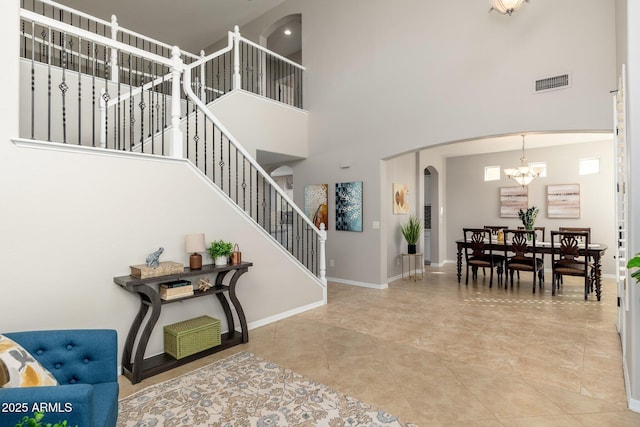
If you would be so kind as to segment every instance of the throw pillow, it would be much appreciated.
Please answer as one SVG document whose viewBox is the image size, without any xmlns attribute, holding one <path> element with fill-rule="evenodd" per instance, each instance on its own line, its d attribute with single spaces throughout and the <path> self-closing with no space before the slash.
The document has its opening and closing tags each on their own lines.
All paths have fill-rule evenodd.
<svg viewBox="0 0 640 427">
<path fill-rule="evenodd" d="M 36 360 L 20 345 L 14 341 L 3 335 L 0 335 L 0 386 L 5 388 L 16 387 L 55 386 L 57 382 L 53 375 Z"/>
</svg>

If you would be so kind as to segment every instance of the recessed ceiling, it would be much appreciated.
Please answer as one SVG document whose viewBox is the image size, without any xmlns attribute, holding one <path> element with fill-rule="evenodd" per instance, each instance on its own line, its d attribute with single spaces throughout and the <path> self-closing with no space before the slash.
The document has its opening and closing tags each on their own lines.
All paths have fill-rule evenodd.
<svg viewBox="0 0 640 427">
<path fill-rule="evenodd" d="M 284 1 L 285 0 L 187 0 L 183 1 L 169 0 L 57 0 L 62 4 L 107 21 L 111 21 L 111 15 L 116 15 L 120 26 L 171 45 L 176 45 L 182 49 L 197 54 L 207 47 L 225 37 L 228 31 L 232 31 L 235 25 L 239 26 L 242 33 L 242 25 L 247 24 Z"/>
</svg>

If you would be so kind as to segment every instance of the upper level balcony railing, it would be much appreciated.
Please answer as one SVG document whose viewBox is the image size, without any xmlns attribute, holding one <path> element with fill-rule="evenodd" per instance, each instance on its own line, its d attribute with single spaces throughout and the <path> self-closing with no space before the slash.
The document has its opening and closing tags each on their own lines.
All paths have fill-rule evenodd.
<svg viewBox="0 0 640 427">
<path fill-rule="evenodd" d="M 244 90 L 296 107 L 302 107 L 302 79 L 303 67 L 242 37 L 238 28 L 228 34 L 228 46 L 208 56 L 197 56 L 119 27 L 115 18 L 109 23 L 47 0 L 23 0 L 21 11 L 21 90 L 20 137 L 35 140 L 96 147 L 105 149 L 162 155 L 189 159 L 226 195 L 305 267 L 326 284 L 324 246 L 326 231 L 317 228 L 211 113 L 207 104 L 234 90 Z"/>
</svg>

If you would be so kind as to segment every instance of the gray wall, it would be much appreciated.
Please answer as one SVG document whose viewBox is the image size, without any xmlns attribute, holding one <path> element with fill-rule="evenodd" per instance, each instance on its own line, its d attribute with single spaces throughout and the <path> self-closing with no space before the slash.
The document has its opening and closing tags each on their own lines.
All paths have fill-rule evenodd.
<svg viewBox="0 0 640 427">
<path fill-rule="evenodd" d="M 364 205 L 365 225 L 363 233 L 335 232 L 333 213 L 330 219 L 327 258 L 336 260 L 335 267 L 327 269 L 329 277 L 377 285 L 385 283 L 390 275 L 382 268 L 371 268 L 371 262 L 384 266 L 396 253 L 388 254 L 382 232 L 371 227 L 373 221 L 380 221 L 383 230 L 397 226 L 385 218 L 387 183 L 379 161 L 399 154 L 446 142 L 491 135 L 537 131 L 611 129 L 611 100 L 609 92 L 615 85 L 615 39 L 613 2 L 597 0 L 535 1 L 510 18 L 489 12 L 487 2 L 467 0 L 462 2 L 356 0 L 342 1 L 287 0 L 278 7 L 240 30 L 244 36 L 256 41 L 264 29 L 282 17 L 301 12 L 303 21 L 302 56 L 305 73 L 305 109 L 309 110 L 309 159 L 294 166 L 296 179 L 295 198 L 301 202 L 304 184 L 364 180 Z M 572 74 L 572 87 L 566 90 L 534 95 L 531 87 L 534 79 L 567 72 Z M 342 162 L 350 162 L 350 169 L 339 169 Z"/>
<path fill-rule="evenodd" d="M 591 227 L 592 241 L 606 244 L 610 249 L 602 260 L 604 274 L 615 275 L 615 232 L 614 207 L 615 197 L 614 152 L 613 141 L 610 136 L 601 142 L 596 142 L 526 150 L 526 155 L 530 162 L 546 161 L 547 165 L 547 177 L 536 178 L 528 187 L 528 206 L 536 206 L 540 209 L 535 225 L 546 227 L 546 240 L 550 237 L 549 230 L 556 230 L 561 226 Z M 456 261 L 456 247 L 454 241 L 463 237 L 462 227 L 482 227 L 486 225 L 506 225 L 512 228 L 523 225 L 518 218 L 501 218 L 499 210 L 499 187 L 512 187 L 518 184 L 502 175 L 501 180 L 484 182 L 483 175 L 485 166 L 498 166 L 502 169 L 519 165 L 522 152 L 514 151 L 448 158 L 446 170 L 447 256 L 448 261 Z M 558 184 L 580 184 L 580 219 L 556 219 L 547 217 L 546 186 Z M 578 170 L 579 158 L 600 158 L 600 174 L 579 176 Z"/>
</svg>

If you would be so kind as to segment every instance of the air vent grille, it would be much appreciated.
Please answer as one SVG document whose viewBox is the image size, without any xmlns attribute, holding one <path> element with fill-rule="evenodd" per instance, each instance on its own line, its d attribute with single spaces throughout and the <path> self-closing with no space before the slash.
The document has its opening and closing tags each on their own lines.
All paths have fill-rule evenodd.
<svg viewBox="0 0 640 427">
<path fill-rule="evenodd" d="M 544 92 L 548 91 L 561 89 L 565 88 L 570 87 L 570 74 L 563 74 L 556 76 L 539 79 L 535 81 L 534 89 L 536 93 Z"/>
</svg>

